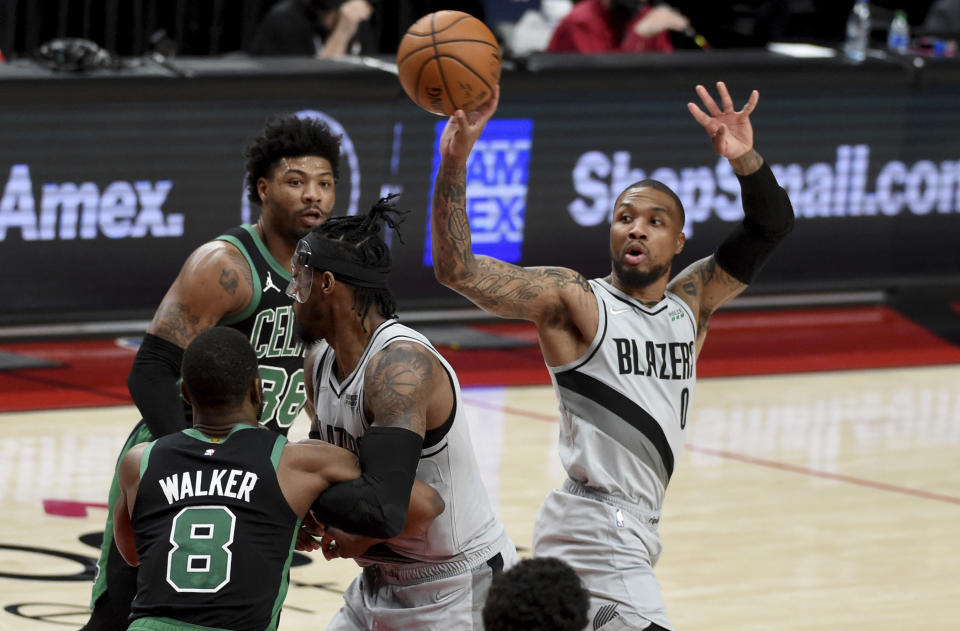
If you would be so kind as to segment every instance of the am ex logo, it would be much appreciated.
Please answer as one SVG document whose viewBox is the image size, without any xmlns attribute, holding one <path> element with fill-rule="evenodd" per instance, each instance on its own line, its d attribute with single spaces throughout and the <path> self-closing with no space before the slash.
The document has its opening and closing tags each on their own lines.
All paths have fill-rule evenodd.
<svg viewBox="0 0 960 631">
<path fill-rule="evenodd" d="M 473 252 L 479 255 L 487 255 L 505 261 L 515 263 L 521 259 L 533 125 L 532 119 L 489 120 L 468 159 L 466 179 L 467 213 L 471 228 Z M 436 123 L 431 179 L 433 183 L 439 168 L 440 159 L 439 143 L 446 119 Z M 424 266 L 432 266 L 430 227 L 428 219 L 424 253 Z M 431 185 L 431 203 L 433 196 L 433 186 Z"/>
</svg>

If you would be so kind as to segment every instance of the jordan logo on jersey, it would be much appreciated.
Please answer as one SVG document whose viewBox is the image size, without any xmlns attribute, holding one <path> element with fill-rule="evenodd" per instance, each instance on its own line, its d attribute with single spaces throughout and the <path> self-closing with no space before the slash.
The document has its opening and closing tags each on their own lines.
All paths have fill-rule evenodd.
<svg viewBox="0 0 960 631">
<path fill-rule="evenodd" d="M 263 289 L 262 293 L 266 293 L 268 289 L 273 289 L 277 291 L 282 293 L 279 287 L 274 284 L 270 271 L 267 272 L 266 282 Z"/>
</svg>

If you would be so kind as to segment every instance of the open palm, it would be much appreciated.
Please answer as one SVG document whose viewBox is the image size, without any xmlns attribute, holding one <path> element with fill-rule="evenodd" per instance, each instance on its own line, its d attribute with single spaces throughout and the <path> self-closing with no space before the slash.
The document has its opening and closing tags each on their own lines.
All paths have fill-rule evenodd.
<svg viewBox="0 0 960 631">
<path fill-rule="evenodd" d="M 757 89 L 752 91 L 748 101 L 739 112 L 734 109 L 733 102 L 723 81 L 716 83 L 722 109 L 717 104 L 703 85 L 696 85 L 696 91 L 708 113 L 704 113 L 695 103 L 688 103 L 688 109 L 696 120 L 706 129 L 716 152 L 722 156 L 732 160 L 740 157 L 753 148 L 753 132 L 749 117 L 756 107 L 759 97 Z"/>
</svg>

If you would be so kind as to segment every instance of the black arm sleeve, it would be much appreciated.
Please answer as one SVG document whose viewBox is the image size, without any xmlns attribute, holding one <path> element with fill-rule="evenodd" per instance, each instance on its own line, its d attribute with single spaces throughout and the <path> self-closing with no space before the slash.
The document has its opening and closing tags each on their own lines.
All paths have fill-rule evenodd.
<svg viewBox="0 0 960 631">
<path fill-rule="evenodd" d="M 359 461 L 363 473 L 359 479 L 333 485 L 318 497 L 311 507 L 319 521 L 362 536 L 389 539 L 399 534 L 405 526 L 411 493 L 424 437 L 415 432 L 402 428 L 374 426 L 367 430 L 359 445 Z"/>
<path fill-rule="evenodd" d="M 741 187 L 745 218 L 721 244 L 715 254 L 716 261 L 727 273 L 745 284 L 751 283 L 762 268 L 775 248 L 792 229 L 794 224 L 794 212 L 786 192 L 781 187 L 765 161 L 757 171 L 747 176 L 737 176 Z"/>
<path fill-rule="evenodd" d="M 176 384 L 180 378 L 183 349 L 173 343 L 148 333 L 144 337 L 127 379 L 128 389 L 148 428 L 155 438 L 182 430 L 188 426 L 184 411 L 184 404 Z"/>
</svg>

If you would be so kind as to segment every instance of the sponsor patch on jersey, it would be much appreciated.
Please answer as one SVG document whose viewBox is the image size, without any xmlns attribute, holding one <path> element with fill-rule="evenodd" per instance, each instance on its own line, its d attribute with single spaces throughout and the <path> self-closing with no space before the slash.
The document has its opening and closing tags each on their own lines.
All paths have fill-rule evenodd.
<svg viewBox="0 0 960 631">
<path fill-rule="evenodd" d="M 215 453 L 215 449 L 211 448 L 207 449 L 206 449 L 204 453 L 205 456 L 211 456 Z"/>
<path fill-rule="evenodd" d="M 352 408 L 356 408 L 358 404 L 359 399 L 359 395 L 355 394 L 347 394 L 345 398 L 346 405 Z"/>
<path fill-rule="evenodd" d="M 685 318 L 685 314 L 683 308 L 678 308 L 674 310 L 667 313 L 671 321 L 675 321 L 680 320 Z"/>
</svg>

